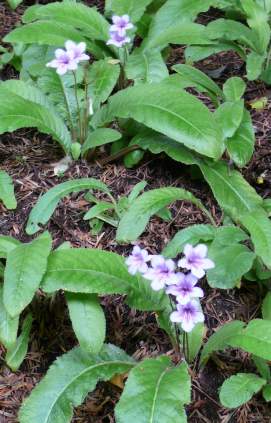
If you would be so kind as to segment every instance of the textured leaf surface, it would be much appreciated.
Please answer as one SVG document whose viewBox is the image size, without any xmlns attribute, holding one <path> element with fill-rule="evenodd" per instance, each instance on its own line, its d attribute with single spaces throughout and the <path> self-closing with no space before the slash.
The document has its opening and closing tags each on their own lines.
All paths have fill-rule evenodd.
<svg viewBox="0 0 271 423">
<path fill-rule="evenodd" d="M 39 224 L 46 224 L 50 218 L 54 211 L 57 206 L 58 202 L 67 195 L 89 189 L 96 189 L 104 192 L 109 193 L 107 186 L 101 182 L 95 179 L 91 178 L 83 178 L 64 182 L 52 188 L 46 193 L 40 197 L 38 201 L 30 213 L 26 229 L 27 234 L 31 235 L 35 233 L 40 230 Z"/>
<path fill-rule="evenodd" d="M 14 318 L 10 317 L 5 308 L 3 301 L 3 288 L 0 284 L 0 343 L 2 343 L 6 348 L 10 348 L 14 345 L 16 341 L 19 322 L 19 316 L 18 316 Z"/>
<path fill-rule="evenodd" d="M 3 298 L 6 309 L 12 318 L 19 315 L 22 310 L 30 303 L 35 293 L 39 286 L 46 269 L 47 261 L 51 248 L 52 240 L 50 235 L 47 231 L 39 237 L 28 244 L 22 244 L 17 247 L 8 253 L 5 272 Z"/>
<path fill-rule="evenodd" d="M 123 90 L 110 98 L 108 106 L 106 106 L 94 116 L 92 124 L 102 126 L 116 117 L 123 118 L 131 118 L 183 144 L 189 148 L 209 157 L 215 158 L 219 158 L 223 151 L 222 134 L 211 112 L 197 99 L 193 96 L 179 89 L 177 85 L 173 83 L 167 83 L 163 82 L 155 84 L 143 84 Z"/>
<path fill-rule="evenodd" d="M 13 183 L 11 178 L 8 174 L 7 172 L 0 170 L 0 200 L 3 201 L 3 202 L 7 209 L 16 209 L 17 205 L 17 202 L 14 193 L 14 188 Z"/>
<path fill-rule="evenodd" d="M 220 400 L 223 406 L 229 408 L 236 408 L 244 404 L 250 400 L 255 393 L 256 393 L 265 385 L 266 381 L 258 376 L 254 374 L 246 373 L 239 373 L 239 374 L 232 376 L 225 381 L 222 386 L 219 394 Z"/>
<path fill-rule="evenodd" d="M 122 135 L 117 131 L 110 128 L 99 128 L 94 131 L 89 133 L 89 135 L 84 143 L 82 147 L 82 154 L 84 154 L 90 149 L 110 143 L 116 141 L 120 139 Z"/>
<path fill-rule="evenodd" d="M 140 421 L 140 423 L 155 423 L 159 421 L 166 423 L 184 423 L 187 421 L 183 406 L 190 402 L 190 395 L 191 383 L 186 364 L 184 363 L 177 367 L 172 367 L 168 357 L 163 356 L 156 359 L 148 359 L 137 365 L 131 372 L 120 400 L 116 407 L 115 412 L 117 423 L 126 423 L 134 421 Z"/>
<path fill-rule="evenodd" d="M 271 360 L 271 327 L 270 320 L 256 319 L 249 322 L 248 326 L 242 330 L 237 334 L 232 336 L 229 340 L 229 346 L 240 348 L 248 352 L 263 358 L 267 360 Z"/>
<path fill-rule="evenodd" d="M 8 349 L 5 359 L 9 367 L 14 371 L 18 369 L 23 361 L 27 352 L 29 337 L 32 325 L 32 315 L 28 314 L 23 323 L 21 333 L 17 340 L 15 344 Z"/>
<path fill-rule="evenodd" d="M 89 84 L 88 93 L 93 103 L 94 112 L 99 107 L 101 103 L 105 102 L 113 90 L 118 80 L 120 73 L 120 68 L 119 64 L 112 64 L 106 59 L 95 62 L 91 65 L 88 76 L 88 82 Z"/>
<path fill-rule="evenodd" d="M 91 294 L 66 293 L 66 297 L 70 316 L 73 328 L 80 345 L 83 350 L 92 353 L 98 353 L 101 349 L 105 339 L 106 322 L 102 307 L 100 305 L 97 295 Z"/>
<path fill-rule="evenodd" d="M 216 119 L 218 124 L 220 124 L 223 132 L 224 138 L 228 138 L 233 136 L 239 127 L 242 121 L 243 117 L 244 108 L 244 104 L 243 100 L 239 100 L 235 102 L 226 102 L 219 106 L 214 113 Z"/>
<path fill-rule="evenodd" d="M 46 375 L 33 391 L 23 404 L 19 413 L 19 419 L 20 423 L 27 423 L 31 422 L 40 423 L 66 423 L 71 422 L 73 407 L 80 405 L 84 400 L 87 394 L 94 389 L 99 380 L 109 380 L 116 374 L 120 374 L 128 372 L 134 365 L 133 360 L 120 349 L 112 345 L 104 345 L 102 351 L 97 355 L 84 352 L 80 347 L 72 350 L 55 361 L 48 371 Z"/>
<path fill-rule="evenodd" d="M 140 20 L 140 19 L 144 13 L 146 8 L 152 1 L 153 0 L 111 0 L 111 10 L 117 15 L 122 15 L 127 14 L 130 18 L 133 23 L 135 23 Z"/>
<path fill-rule="evenodd" d="M 255 253 L 262 259 L 266 266 L 271 267 L 271 222 L 267 215 L 265 211 L 259 208 L 239 217 L 242 224 L 250 233 L 253 244 L 255 249 Z"/>
<path fill-rule="evenodd" d="M 233 322 L 227 323 L 222 326 L 209 338 L 207 342 L 204 346 L 201 354 L 200 363 L 202 365 L 206 364 L 206 363 L 213 352 L 225 349 L 229 345 L 229 341 L 231 337 L 239 333 L 245 325 L 243 322 L 239 321 L 231 321 Z"/>
<path fill-rule="evenodd" d="M 262 306 L 262 311 L 263 319 L 267 320 L 271 320 L 271 292 L 268 292 L 265 297 Z"/>
<path fill-rule="evenodd" d="M 16 94 L 11 91 L 4 84 L 0 84 L 0 101 L 1 105 L 0 114 L 0 133 L 8 132 L 12 132 L 20 128 L 27 127 L 34 127 L 41 131 L 41 132 L 50 134 L 55 140 L 59 142 L 65 151 L 69 151 L 71 144 L 71 137 L 62 119 L 45 106 L 26 99 L 20 93 Z M 29 85 L 29 91 L 32 89 Z"/>
<path fill-rule="evenodd" d="M 151 216 L 155 214 L 160 210 L 177 200 L 183 200 L 191 202 L 201 209 L 206 211 L 200 201 L 189 192 L 185 190 L 177 188 L 162 188 L 158 189 L 155 189 L 148 192 L 144 193 L 136 199 L 129 209 L 122 217 L 119 224 L 116 237 L 118 241 L 123 241 L 127 242 L 136 240 L 143 232 Z"/>
<path fill-rule="evenodd" d="M 162 57 L 160 52 L 156 50 L 145 52 L 138 49 L 133 52 L 129 57 L 125 70 L 127 78 L 132 79 L 137 83 L 146 83 L 159 82 L 168 77 L 168 71 L 165 63 Z"/>
<path fill-rule="evenodd" d="M 237 101 L 242 97 L 245 92 L 246 88 L 246 85 L 242 78 L 236 77 L 231 77 L 224 83 L 223 88 L 223 92 L 225 96 L 227 101 Z"/>
<path fill-rule="evenodd" d="M 20 245 L 20 242 L 14 238 L 8 236 L 0 235 L 0 258 L 6 258 L 8 253 L 15 248 Z"/>
</svg>

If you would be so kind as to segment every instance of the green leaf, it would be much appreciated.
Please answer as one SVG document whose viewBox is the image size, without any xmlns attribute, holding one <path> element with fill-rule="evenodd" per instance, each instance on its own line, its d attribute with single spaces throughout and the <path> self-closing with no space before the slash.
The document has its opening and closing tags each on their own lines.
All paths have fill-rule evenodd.
<svg viewBox="0 0 271 423">
<path fill-rule="evenodd" d="M 189 149 L 177 142 L 171 139 L 164 135 L 147 128 L 144 128 L 135 136 L 130 143 L 130 145 L 138 145 L 141 149 L 150 151 L 154 154 L 159 154 L 164 151 L 168 156 L 177 161 L 189 165 L 196 164 L 196 159 L 193 154 Z"/>
<path fill-rule="evenodd" d="M 265 297 L 262 304 L 262 311 L 263 319 L 267 320 L 271 320 L 271 292 L 268 292 Z"/>
<path fill-rule="evenodd" d="M 135 84 L 144 83 L 156 83 L 161 81 L 169 76 L 168 70 L 160 52 L 155 49 L 147 52 L 145 52 L 140 49 L 135 49 L 128 59 L 125 69 L 126 74 L 127 78 L 135 81 Z"/>
<path fill-rule="evenodd" d="M 230 246 L 233 244 L 238 243 L 244 241 L 248 239 L 248 236 L 243 230 L 236 226 L 228 226 L 224 225 L 226 226 L 222 226 L 215 229 L 215 236 L 214 240 L 212 244 L 212 248 L 220 248 L 223 246 Z"/>
<path fill-rule="evenodd" d="M 193 329 L 192 331 L 187 334 L 188 336 L 188 343 L 189 347 L 188 362 L 190 363 L 195 359 L 199 352 L 202 345 L 204 336 L 206 332 L 206 328 L 204 324 L 202 323 L 198 323 Z"/>
<path fill-rule="evenodd" d="M 36 19 L 40 19 L 53 21 L 53 23 L 64 24 L 82 31 L 84 35 L 91 39 L 104 40 L 108 40 L 109 24 L 101 14 L 93 7 L 89 7 L 81 3 L 65 1 L 67 2 L 56 2 L 42 6 L 34 10 L 26 11 L 23 17 L 23 22 L 29 22 Z M 70 36 L 65 38 L 75 41 L 78 41 Z M 64 44 L 63 42 L 58 45 Z"/>
<path fill-rule="evenodd" d="M 23 1 L 24 0 L 7 0 L 9 5 L 12 9 L 16 9 L 18 5 L 19 6 Z"/>
<path fill-rule="evenodd" d="M 148 222 L 152 215 L 156 214 L 160 210 L 175 201 L 179 200 L 183 200 L 191 202 L 203 211 L 208 213 L 201 202 L 189 192 L 185 190 L 177 188 L 159 188 L 144 193 L 136 199 L 127 212 L 122 217 L 119 224 L 116 237 L 117 241 L 127 242 L 136 240 L 144 231 Z"/>
<path fill-rule="evenodd" d="M 207 342 L 204 346 L 201 354 L 200 363 L 201 366 L 206 364 L 212 354 L 216 351 L 223 350 L 228 347 L 229 341 L 233 335 L 238 334 L 242 329 L 245 325 L 245 323 L 237 320 L 236 321 L 232 321 L 223 325 L 209 338 Z"/>
<path fill-rule="evenodd" d="M 258 78 L 262 72 L 264 63 L 266 58 L 265 55 L 257 53 L 253 51 L 247 55 L 246 67 L 248 80 L 254 80 Z"/>
<path fill-rule="evenodd" d="M 95 354 L 99 352 L 103 345 L 105 339 L 106 323 L 104 313 L 102 308 L 100 305 L 98 297 L 96 294 L 82 294 L 66 293 L 66 297 L 69 311 L 69 313 L 74 331 L 81 347 L 84 351 Z"/>
<path fill-rule="evenodd" d="M 139 195 L 141 191 L 143 191 L 147 184 L 147 182 L 146 181 L 142 181 L 138 183 L 132 188 L 132 189 L 128 197 L 128 203 L 131 205 L 136 199 Z"/>
<path fill-rule="evenodd" d="M 29 127 L 35 127 L 40 131 L 51 135 L 56 141 L 58 141 L 65 151 L 69 151 L 71 144 L 71 137 L 62 119 L 47 107 L 36 102 L 28 100 L 24 97 L 25 93 L 19 92 L 16 94 L 11 91 L 3 82 L 0 86 L 0 101 L 1 105 L 0 114 L 0 133 L 8 132 L 12 132 L 20 128 Z M 31 86 L 27 85 L 29 93 L 33 92 Z M 35 94 L 37 90 L 35 89 Z"/>
<path fill-rule="evenodd" d="M 130 307 L 138 310 L 145 311 L 159 311 L 164 309 L 170 306 L 169 299 L 164 290 L 156 291 L 152 289 L 149 281 L 138 275 L 131 285 L 131 288 L 127 295 L 126 302 Z"/>
<path fill-rule="evenodd" d="M 234 135 L 226 140 L 226 144 L 227 150 L 231 158 L 237 166 L 242 167 L 246 165 L 250 160 L 253 154 L 255 141 L 255 136 L 252 121 L 250 114 L 247 110 L 244 110 L 243 117 L 242 121 L 239 127 L 236 131 Z"/>
<path fill-rule="evenodd" d="M 25 25 L 17 28 L 10 32 L 4 37 L 3 41 L 10 43 L 14 43 L 35 44 L 51 46 L 63 46 L 67 40 L 71 39 L 76 42 L 86 41 L 81 33 L 72 26 L 61 23 L 54 21 L 46 20 L 42 20 Z"/>
<path fill-rule="evenodd" d="M 243 117 L 244 108 L 244 104 L 243 100 L 239 100 L 234 102 L 226 102 L 219 106 L 214 113 L 216 119 L 218 124 L 220 124 L 223 132 L 224 138 L 229 138 L 233 136 L 239 127 L 242 121 Z"/>
<path fill-rule="evenodd" d="M 15 345 L 14 345 L 8 349 L 5 359 L 8 366 L 15 372 L 20 366 L 26 355 L 29 341 L 29 337 L 32 325 L 33 318 L 31 314 L 28 314 L 23 323 L 21 333 L 17 340 Z"/>
<path fill-rule="evenodd" d="M 194 62 L 197 61 L 202 60 L 214 54 L 221 53 L 219 52 L 225 51 L 229 51 L 233 50 L 239 54 L 241 58 L 245 59 L 245 55 L 243 49 L 233 42 L 228 41 L 230 42 L 222 41 L 224 42 L 219 42 L 212 44 L 205 45 L 201 46 L 201 45 L 190 46 L 186 48 L 185 53 L 185 59 L 190 62 Z"/>
<path fill-rule="evenodd" d="M 268 381 L 270 381 L 271 377 L 270 367 L 266 360 L 263 359 L 254 355 L 253 357 L 252 355 L 252 359 L 257 369 L 261 376 L 262 377 Z"/>
<path fill-rule="evenodd" d="M 165 48 L 169 44 L 178 44 L 182 45 L 191 44 L 195 44 L 199 45 L 212 43 L 208 35 L 208 32 L 205 26 L 196 23 L 188 22 L 178 22 L 178 23 L 162 28 L 164 29 L 160 33 L 153 37 L 148 36 L 144 45 L 144 49 L 147 53 L 150 50 L 155 48 L 161 50 Z"/>
<path fill-rule="evenodd" d="M 254 246 L 255 252 L 263 261 L 267 267 L 271 268 L 271 223 L 266 213 L 263 209 L 259 208 L 240 216 L 240 221 L 245 228 L 249 231 Z"/>
<path fill-rule="evenodd" d="M 35 293 L 39 286 L 47 266 L 47 259 L 51 250 L 52 242 L 51 235 L 47 232 L 46 232 L 28 244 L 22 244 L 17 247 L 8 253 L 5 272 L 3 296 L 4 304 L 8 313 L 13 317 L 19 315 L 24 308 L 30 303 Z"/>
<path fill-rule="evenodd" d="M 78 248 L 76 249 L 62 250 L 53 252 L 49 257 L 47 269 L 42 285 L 42 289 L 46 292 L 52 293 L 60 289 L 71 292 L 84 293 L 113 294 L 111 293 L 125 293 L 129 292 L 130 288 L 138 278 L 129 274 L 123 258 L 117 254 L 96 249 L 90 249 Z"/>
<path fill-rule="evenodd" d="M 17 202 L 14 193 L 14 188 L 12 180 L 8 173 L 2 170 L 0 170 L 0 200 L 3 201 L 3 202 L 7 209 L 16 209 L 17 205 Z"/>
<path fill-rule="evenodd" d="M 238 171 L 232 170 L 229 170 L 225 162 L 222 161 L 215 163 L 208 162 L 208 164 L 200 163 L 200 168 L 204 176 L 211 188 L 215 197 L 222 209 L 234 219 L 239 220 L 241 214 L 251 211 L 257 207 L 261 206 L 263 200 L 241 175 Z"/>
<path fill-rule="evenodd" d="M 126 423 L 134 421 L 154 423 L 160 421 L 164 423 L 170 423 L 174 422 L 183 423 L 187 422 L 186 415 L 183 408 L 184 404 L 190 403 L 190 395 L 191 383 L 186 364 L 183 363 L 177 367 L 172 367 L 169 357 L 162 356 L 156 359 L 148 359 L 139 364 L 131 371 L 120 399 L 115 409 L 116 419 L 117 423 Z M 140 408 L 140 415 L 138 413 Z"/>
<path fill-rule="evenodd" d="M 213 21 L 207 25 L 207 32 L 210 39 L 216 40 L 220 39 L 224 41 L 234 41 L 236 40 L 247 47 L 252 48 L 250 49 L 255 49 L 256 38 L 255 37 L 255 33 L 249 28 L 245 24 L 229 19 L 225 19 L 221 18 Z"/>
<path fill-rule="evenodd" d="M 263 398 L 264 396 L 265 401 L 270 402 L 271 400 L 271 384 L 267 384 L 269 385 L 265 385 L 263 388 Z"/>
<path fill-rule="evenodd" d="M 192 225 L 188 227 L 177 232 L 171 241 L 165 247 L 162 252 L 163 255 L 169 258 L 173 258 L 180 254 L 187 243 L 194 245 L 202 241 L 209 241 L 214 239 L 216 231 L 215 227 L 211 225 L 199 224 L 197 225 Z"/>
<path fill-rule="evenodd" d="M 89 220 L 94 218 L 99 217 L 99 215 L 106 211 L 114 209 L 114 205 L 112 203 L 104 202 L 99 202 L 99 203 L 89 209 L 89 211 L 84 215 L 83 219 L 85 220 Z"/>
<path fill-rule="evenodd" d="M 199 2 L 198 0 L 167 0 L 164 4 L 155 14 L 152 20 L 148 36 L 148 40 L 154 39 L 164 32 L 165 29 L 173 26 L 178 23 L 183 24 L 186 22 L 192 22 L 196 18 L 199 13 L 207 11 L 213 2 L 209 0 L 203 0 Z"/>
<path fill-rule="evenodd" d="M 193 83 L 203 91 L 209 93 L 213 96 L 223 98 L 223 92 L 215 82 L 204 73 L 192 66 L 184 64 L 177 64 L 172 67 L 173 70 L 179 74 L 183 78 Z"/>
<path fill-rule="evenodd" d="M 104 346 L 100 353 L 96 355 L 85 352 L 79 347 L 72 350 L 56 360 L 40 383 L 34 389 L 31 394 L 24 402 L 19 413 L 19 423 L 26 423 L 32 422 L 39 423 L 50 423 L 58 421 L 62 423 L 69 423 L 72 418 L 73 407 L 80 405 L 84 400 L 88 393 L 95 389 L 96 384 L 100 380 L 108 381 L 116 374 L 122 374 L 128 372 L 134 365 L 134 361 L 120 349 L 110 344 Z"/>
<path fill-rule="evenodd" d="M 5 308 L 3 301 L 3 288 L 1 284 L 0 286 L 0 343 L 1 343 L 7 348 L 11 348 L 16 342 L 18 328 L 19 322 L 19 315 L 14 318 L 10 317 Z"/>
<path fill-rule="evenodd" d="M 132 23 L 134 23 L 138 22 L 143 15 L 147 7 L 153 0 L 111 0 L 110 3 L 110 10 L 115 14 L 119 16 L 126 14 L 130 17 Z"/>
<path fill-rule="evenodd" d="M 0 235 L 0 258 L 6 258 L 8 253 L 15 248 L 20 245 L 20 242 L 14 238 L 8 236 Z"/>
<path fill-rule="evenodd" d="M 233 347 L 240 348 L 247 352 L 251 353 L 267 360 L 271 361 L 271 325 L 269 320 L 256 319 L 251 321 L 245 328 L 235 335 L 232 336 L 229 340 L 229 345 Z"/>
<path fill-rule="evenodd" d="M 131 118 L 147 126 L 200 153 L 209 157 L 216 158 L 220 157 L 224 148 L 222 141 L 222 134 L 211 112 L 197 99 L 193 96 L 179 89 L 176 84 L 163 82 L 155 84 L 143 84 L 123 90 L 110 98 L 108 105 L 102 108 L 94 117 L 92 123 L 97 126 L 104 126 L 104 123 L 112 121 L 115 117 L 124 118 Z"/>
<path fill-rule="evenodd" d="M 119 140 L 122 136 L 120 132 L 117 131 L 110 128 L 99 128 L 94 131 L 89 133 L 89 134 L 87 138 L 82 147 L 82 154 L 84 155 L 90 149 L 103 145 Z"/>
<path fill-rule="evenodd" d="M 120 68 L 119 64 L 113 64 L 107 59 L 94 62 L 91 66 L 88 75 L 88 93 L 93 103 L 93 108 L 95 112 L 99 108 L 101 103 L 105 102 L 110 95 L 118 81 L 120 73 Z"/>
<path fill-rule="evenodd" d="M 223 88 L 223 92 L 227 101 L 231 101 L 234 102 L 240 100 L 240 99 L 243 95 L 244 94 L 246 89 L 246 85 L 242 78 L 238 77 L 231 77 L 224 83 Z"/>
<path fill-rule="evenodd" d="M 34 234 L 41 229 L 40 228 L 39 224 L 45 225 L 48 221 L 53 213 L 58 204 L 59 201 L 67 195 L 89 189 L 95 189 L 99 190 L 108 194 L 110 192 L 106 185 L 102 183 L 102 182 L 92 178 L 84 178 L 80 179 L 76 179 L 64 182 L 52 188 L 46 193 L 40 197 L 38 201 L 32 210 L 29 216 L 26 228 L 26 233 L 30 235 Z"/>
<path fill-rule="evenodd" d="M 246 373 L 239 373 L 236 375 L 232 376 L 224 381 L 220 391 L 219 397 L 221 402 L 224 407 L 231 408 L 236 408 L 244 404 L 250 400 L 253 396 L 256 393 L 262 389 L 266 382 L 265 379 L 263 379 L 254 374 Z"/>
<path fill-rule="evenodd" d="M 209 249 L 209 257 L 215 262 L 215 267 L 207 271 L 207 279 L 210 286 L 222 289 L 228 289 L 233 288 L 238 285 L 242 276 L 250 270 L 253 264 L 255 258 L 255 254 L 249 250 L 246 246 L 238 244 L 234 244 L 220 248 L 215 245 Z"/>
</svg>

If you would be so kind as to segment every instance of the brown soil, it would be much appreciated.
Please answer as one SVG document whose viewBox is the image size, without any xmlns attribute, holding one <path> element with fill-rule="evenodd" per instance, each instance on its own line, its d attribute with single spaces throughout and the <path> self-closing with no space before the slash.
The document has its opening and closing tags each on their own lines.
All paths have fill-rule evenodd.
<svg viewBox="0 0 271 423">
<path fill-rule="evenodd" d="M 128 194 L 133 186 L 141 180 L 146 180 L 148 188 L 176 186 L 189 190 L 204 202 L 217 222 L 221 222 L 221 213 L 207 185 L 201 180 L 193 178 L 188 167 L 173 162 L 163 155 L 159 157 L 147 156 L 137 169 L 127 170 L 120 162 L 102 167 L 97 163 L 90 164 L 84 161 L 74 163 L 62 178 L 54 176 L 52 164 L 61 158 L 61 151 L 49 138 L 32 130 L 20 130 L 0 137 L 0 168 L 8 171 L 15 183 L 18 206 L 15 211 L 7 211 L 0 203 L 0 220 L 1 234 L 10 235 L 25 242 L 32 239 L 25 234 L 25 227 L 30 211 L 40 195 L 55 185 L 66 180 L 83 177 L 94 177 L 107 183 L 116 198 Z M 4 365 L 5 350 L 0 346 L 1 367 L 0 380 L 0 423 L 17 422 L 16 415 L 22 401 L 42 377 L 56 357 L 71 349 L 76 343 L 62 294 L 50 302 L 40 292 L 31 308 L 35 318 L 28 355 L 18 371 L 13 373 Z M 193 382 L 192 401 L 187 410 L 189 423 L 267 423 L 271 421 L 271 411 L 260 395 L 254 397 L 248 404 L 234 411 L 223 409 L 219 403 L 218 390 L 225 378 L 239 371 L 253 371 L 248 355 L 240 351 L 227 350 L 217 355 L 202 371 L 196 361 L 193 368 Z M 153 314 L 137 312 L 128 308 L 121 296 L 108 296 L 101 299 L 107 319 L 107 341 L 116 344 L 138 359 L 156 356 L 163 353 L 175 357 L 166 334 L 158 328 Z M 74 247 L 92 247 L 115 251 L 125 256 L 131 247 L 117 245 L 115 239 L 115 230 L 107 225 L 98 236 L 91 235 L 88 224 L 81 218 L 88 206 L 83 193 L 70 196 L 61 202 L 46 227 L 52 235 L 55 247 L 65 241 L 70 241 Z M 208 336 L 222 324 L 234 319 L 248 320 L 260 315 L 259 307 L 261 300 L 257 286 L 244 282 L 240 290 L 222 291 L 211 289 L 204 283 L 205 292 L 204 307 Z M 265 198 L 271 195 L 270 141 L 271 129 L 270 111 L 271 101 L 264 111 L 253 112 L 253 121 L 256 129 L 257 143 L 253 159 L 243 171 L 246 178 Z M 192 224 L 206 222 L 206 218 L 193 206 L 184 202 L 178 202 L 171 207 L 174 218 L 170 224 L 154 217 L 139 242 L 152 253 L 158 253 L 177 231 Z M 122 391 L 110 383 L 101 383 L 75 411 L 73 422 L 88 423 L 114 422 L 114 407 Z M 244 74 L 243 63 L 232 53 L 217 55 L 197 65 L 207 73 L 220 68 L 218 83 L 222 82 L 230 76 Z M 15 13 L 0 3 L 0 36 L 4 36 L 18 21 L 25 6 L 32 2 L 26 2 Z M 268 89 L 261 83 L 248 84 L 247 100 L 269 95 Z M 183 62 L 183 49 L 175 48 L 171 56 L 170 64 Z M 102 8 L 102 1 L 90 1 L 86 3 Z M 14 70 L 8 69 L 9 77 L 15 76 Z M 264 183 L 258 184 L 260 175 Z"/>
</svg>

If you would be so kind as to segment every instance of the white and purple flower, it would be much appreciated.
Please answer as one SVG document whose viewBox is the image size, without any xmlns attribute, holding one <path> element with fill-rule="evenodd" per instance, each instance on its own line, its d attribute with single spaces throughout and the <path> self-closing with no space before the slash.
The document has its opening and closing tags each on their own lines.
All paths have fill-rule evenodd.
<svg viewBox="0 0 271 423">
<path fill-rule="evenodd" d="M 191 332 L 196 324 L 200 322 L 204 322 L 204 315 L 201 310 L 199 302 L 196 300 L 192 300 L 185 304 L 181 304 L 177 303 L 177 310 L 171 313 L 170 318 L 171 322 L 181 323 L 182 329 L 186 332 Z"/>
<path fill-rule="evenodd" d="M 130 17 L 127 15 L 120 16 L 114 15 L 112 18 L 113 25 L 111 25 L 110 30 L 110 32 L 114 32 L 118 34 L 118 35 L 122 37 L 126 35 L 126 31 L 133 28 L 134 26 L 130 21 Z"/>
<path fill-rule="evenodd" d="M 166 259 L 160 255 L 152 255 L 151 258 L 151 266 L 143 276 L 147 279 L 151 281 L 151 286 L 153 290 L 157 291 L 163 288 L 167 285 L 175 284 L 177 280 L 175 272 L 175 265 L 174 261 L 170 259 Z"/>
<path fill-rule="evenodd" d="M 211 269 L 215 266 L 213 261 L 207 258 L 208 249 L 206 245 L 202 244 L 198 244 L 195 248 L 190 244 L 186 244 L 184 248 L 184 257 L 178 261 L 178 266 L 185 269 L 190 270 L 193 275 L 198 278 L 202 278 L 205 274 L 207 269 Z"/>
<path fill-rule="evenodd" d="M 147 263 L 150 259 L 150 257 L 147 251 L 143 249 L 142 250 L 139 246 L 135 246 L 132 251 L 132 254 L 127 258 L 125 262 L 128 267 L 128 270 L 130 274 L 134 275 L 138 272 L 143 274 L 147 272 L 148 271 L 148 267 Z"/>
<path fill-rule="evenodd" d="M 117 32 L 111 32 L 110 30 L 110 37 L 106 44 L 109 45 L 113 45 L 116 47 L 120 48 L 131 41 L 131 38 L 127 36 L 125 35 L 127 34 L 121 35 Z"/>
<path fill-rule="evenodd" d="M 77 62 L 75 61 L 72 53 L 63 49 L 56 49 L 55 52 L 55 59 L 45 65 L 48 67 L 55 68 L 57 73 L 60 75 L 64 75 L 67 71 L 73 71 L 77 69 Z"/>
<path fill-rule="evenodd" d="M 70 53 L 72 56 L 74 61 L 78 64 L 79 62 L 89 60 L 90 58 L 86 53 L 85 55 L 86 48 L 86 44 L 85 42 L 81 42 L 77 44 L 74 42 L 70 40 L 69 40 L 65 42 L 65 47 L 68 53 Z"/>
<path fill-rule="evenodd" d="M 171 285 L 166 289 L 166 293 L 175 296 L 178 303 L 185 304 L 189 302 L 193 298 L 200 298 L 204 296 L 204 292 L 201 288 L 196 286 L 198 279 L 190 273 L 186 274 L 181 273 L 177 273 L 177 284 Z"/>
</svg>

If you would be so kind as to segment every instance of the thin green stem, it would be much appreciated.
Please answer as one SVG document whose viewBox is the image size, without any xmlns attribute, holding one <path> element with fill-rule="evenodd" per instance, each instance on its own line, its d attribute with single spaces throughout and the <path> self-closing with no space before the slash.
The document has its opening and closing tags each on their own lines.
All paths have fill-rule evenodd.
<svg viewBox="0 0 271 423">
<path fill-rule="evenodd" d="M 82 136 L 82 125 L 80 109 L 78 94 L 77 85 L 77 80 L 75 71 L 72 71 L 74 77 L 75 89 L 75 95 L 77 106 L 78 115 L 79 133 L 80 143 L 82 144 L 83 141 Z"/>
<path fill-rule="evenodd" d="M 176 352 L 176 353 L 180 354 L 180 338 L 179 331 L 178 327 L 176 323 L 174 323 L 174 328 L 176 340 L 176 344 L 174 345 L 173 346 Z M 169 296 L 170 303 L 172 311 L 175 311 L 175 307 L 173 303 L 172 298 Z"/>
<path fill-rule="evenodd" d="M 70 125 L 71 133 L 72 133 L 72 137 L 73 141 L 76 141 L 76 133 L 75 129 L 73 125 L 71 111 L 70 109 L 68 100 L 66 95 L 66 91 L 64 86 L 63 81 L 61 77 L 59 77 L 60 82 L 62 87 L 62 92 L 63 90 L 65 104 L 67 112 Z"/>
<path fill-rule="evenodd" d="M 84 71 L 84 80 L 85 98 L 85 109 L 84 113 L 83 132 L 83 138 L 85 142 L 87 136 L 88 130 L 89 112 L 89 104 L 88 85 L 89 85 L 88 80 L 88 66 L 85 66 Z"/>
<path fill-rule="evenodd" d="M 189 341 L 187 332 L 184 331 L 183 334 L 183 350 L 184 356 L 187 362 L 189 362 Z"/>
</svg>

